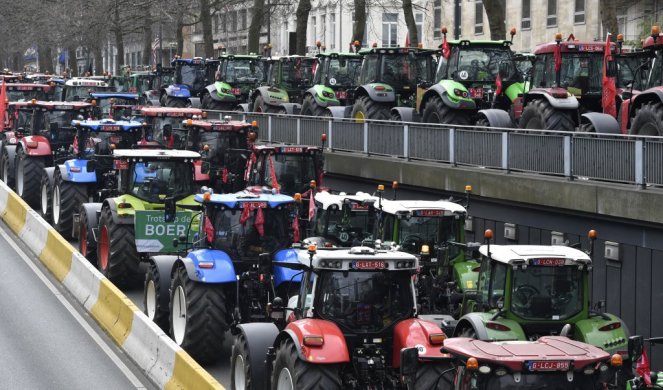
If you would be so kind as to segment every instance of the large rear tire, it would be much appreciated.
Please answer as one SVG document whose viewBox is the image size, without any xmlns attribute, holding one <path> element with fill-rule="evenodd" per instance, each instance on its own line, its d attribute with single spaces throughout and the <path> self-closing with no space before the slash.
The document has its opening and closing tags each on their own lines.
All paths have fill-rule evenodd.
<svg viewBox="0 0 663 390">
<path fill-rule="evenodd" d="M 91 264 L 97 265 L 97 243 L 92 230 L 93 226 L 89 226 L 87 212 L 85 208 L 81 207 L 79 213 L 80 218 L 78 235 L 79 239 L 79 250 L 82 255 L 86 257 Z"/>
<path fill-rule="evenodd" d="M 39 207 L 41 198 L 40 193 L 41 175 L 46 163 L 42 157 L 29 157 L 21 147 L 17 150 L 15 166 L 16 172 L 15 176 L 16 184 L 16 191 L 18 195 L 22 197 L 27 204 L 34 208 Z"/>
<path fill-rule="evenodd" d="M 280 344 L 277 350 L 272 373 L 271 390 L 328 390 L 341 389 L 342 385 L 339 371 L 337 366 L 333 364 L 312 364 L 299 359 L 294 343 L 288 339 Z"/>
<path fill-rule="evenodd" d="M 636 135 L 663 136 L 663 104 L 660 102 L 655 102 L 651 101 L 643 105 L 637 110 L 630 129 L 630 134 Z"/>
<path fill-rule="evenodd" d="M 468 112 L 453 109 L 444 104 L 443 100 L 438 96 L 433 96 L 425 105 L 423 113 L 423 122 L 428 123 L 450 124 L 459 125 L 470 125 L 471 121 L 471 118 Z"/>
<path fill-rule="evenodd" d="M 187 101 L 183 99 L 171 97 L 167 97 L 166 100 L 166 107 L 182 108 L 186 107 L 187 103 Z"/>
<path fill-rule="evenodd" d="M 444 364 L 441 362 L 420 362 L 416 375 L 415 382 L 415 388 L 418 390 L 443 390 L 453 388 L 454 373 L 451 364 Z"/>
<path fill-rule="evenodd" d="M 201 363 L 211 362 L 220 358 L 225 332 L 229 328 L 226 298 L 221 284 L 211 284 L 191 281 L 185 268 L 180 266 L 175 272 L 171 284 L 170 317 L 170 332 L 174 341 L 184 349 L 197 361 Z"/>
<path fill-rule="evenodd" d="M 169 308 L 161 306 L 161 298 L 162 294 L 168 294 L 168 291 L 161 291 L 160 277 L 169 277 L 169 275 L 160 275 L 158 268 L 154 263 L 150 262 L 147 270 L 144 289 L 144 295 L 143 299 L 144 307 L 144 312 L 148 318 L 158 325 L 164 332 L 169 333 Z"/>
<path fill-rule="evenodd" d="M 370 97 L 364 95 L 358 98 L 353 105 L 351 117 L 358 122 L 362 122 L 366 119 L 383 120 L 390 120 L 390 109 L 385 105 L 371 100 Z"/>
<path fill-rule="evenodd" d="M 9 154 L 5 147 L 2 148 L 2 153 L 0 157 L 0 179 L 11 188 L 15 188 L 14 185 L 14 171 L 15 170 L 11 169 Z"/>
<path fill-rule="evenodd" d="M 218 101 L 213 99 L 209 93 L 206 93 L 201 100 L 201 108 L 204 109 L 224 111 L 230 111 L 232 108 L 232 103 L 226 103 Z"/>
<path fill-rule="evenodd" d="M 249 351 L 245 336 L 241 332 L 235 339 L 232 347 L 230 372 L 231 376 L 231 381 L 230 388 L 236 390 L 250 390 L 254 387 L 251 381 L 251 369 Z M 257 384 L 256 388 L 261 388 L 260 384 Z"/>
<path fill-rule="evenodd" d="M 574 110 L 561 110 L 555 109 L 546 99 L 537 99 L 529 103 L 524 109 L 519 122 L 520 127 L 524 129 L 544 130 L 565 131 L 575 131 L 575 123 L 573 117 Z"/>
<path fill-rule="evenodd" d="M 54 182 L 52 196 L 52 206 L 53 226 L 64 238 L 69 239 L 72 237 L 73 229 L 73 216 L 82 204 L 88 201 L 87 183 L 76 183 L 63 180 L 59 169 L 57 167 L 54 174 Z"/>
<path fill-rule="evenodd" d="M 48 223 L 52 223 L 52 198 L 52 183 L 49 177 L 48 173 L 46 169 L 42 170 L 40 185 L 40 197 L 41 201 L 39 211 L 40 216 Z"/>
<path fill-rule="evenodd" d="M 129 224 L 117 224 L 113 221 L 111 209 L 105 206 L 101 212 L 97 250 L 98 268 L 102 273 L 116 285 L 123 285 L 132 284 L 140 278 L 139 269 L 140 258 L 136 249 L 134 233 L 134 226 Z"/>
<path fill-rule="evenodd" d="M 324 107 L 319 106 L 316 101 L 312 95 L 308 94 L 304 99 L 302 105 L 300 114 L 310 116 L 320 117 L 324 116 L 326 111 Z"/>
</svg>

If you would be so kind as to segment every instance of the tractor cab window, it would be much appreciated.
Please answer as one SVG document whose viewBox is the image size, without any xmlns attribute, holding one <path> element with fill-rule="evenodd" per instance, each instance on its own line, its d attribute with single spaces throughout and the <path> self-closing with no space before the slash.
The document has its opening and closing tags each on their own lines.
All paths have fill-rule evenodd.
<svg viewBox="0 0 663 390">
<path fill-rule="evenodd" d="M 360 84 L 365 84 L 372 83 L 378 81 L 378 72 L 377 74 L 378 66 L 378 62 L 379 58 L 377 54 L 365 55 L 363 64 L 361 68 Z"/>
<path fill-rule="evenodd" d="M 206 68 L 201 65 L 192 65 L 183 63 L 178 66 L 178 82 L 189 87 L 190 89 L 195 90 L 202 90 L 206 85 Z"/>
<path fill-rule="evenodd" d="M 315 234 L 333 239 L 340 246 L 360 246 L 364 240 L 373 240 L 373 228 L 375 221 L 375 214 L 371 207 L 353 203 L 351 204 L 344 204 L 341 209 L 332 209 L 322 210 L 317 218 L 317 222 L 315 228 Z"/>
<path fill-rule="evenodd" d="M 603 53 L 580 53 L 562 53 L 562 60 L 560 72 L 560 87 L 566 88 L 570 93 L 577 96 L 591 93 L 596 94 L 600 94 L 602 89 L 601 82 L 603 71 Z M 533 87 L 550 87 L 555 86 L 556 78 L 554 59 L 552 55 L 546 55 L 545 59 L 538 57 L 534 67 Z"/>
<path fill-rule="evenodd" d="M 11 102 L 29 101 L 33 99 L 40 100 L 48 100 L 46 94 L 43 90 L 39 89 L 24 91 L 9 89 L 8 87 L 7 92 L 7 100 Z"/>
<path fill-rule="evenodd" d="M 244 133 L 226 132 L 220 132 L 190 131 L 186 147 L 188 150 L 199 151 L 206 145 L 210 148 L 207 154 L 210 158 L 210 162 L 216 167 L 225 167 L 232 172 L 241 172 L 246 165 L 246 159 L 248 154 L 247 147 L 246 136 Z"/>
<path fill-rule="evenodd" d="M 264 177 L 265 185 L 274 188 L 277 186 L 282 194 L 289 194 L 302 193 L 308 190 L 311 180 L 318 180 L 316 173 L 316 168 L 315 155 L 309 154 L 290 153 L 292 154 L 271 154 L 267 157 L 265 162 Z"/>
<path fill-rule="evenodd" d="M 136 101 L 132 99 L 129 99 L 118 97 L 115 98 L 97 99 L 97 107 L 101 112 L 104 117 L 108 117 L 111 112 L 111 108 L 114 106 L 132 106 L 136 104 Z M 122 114 L 123 110 L 117 110 Z"/>
<path fill-rule="evenodd" d="M 413 86 L 420 82 L 429 80 L 431 61 L 430 56 L 417 55 L 409 55 L 383 55 L 381 74 L 382 72 L 382 82 L 396 87 L 408 85 Z"/>
<path fill-rule="evenodd" d="M 345 331 L 362 333 L 377 332 L 390 326 L 401 319 L 409 317 L 412 313 L 414 304 L 411 275 L 409 271 L 351 272 L 320 272 L 317 282 L 321 286 L 315 290 L 321 293 L 315 297 L 314 305 L 321 318 L 337 323 Z"/>
<path fill-rule="evenodd" d="M 49 138 L 52 142 L 59 143 L 57 142 L 71 143 L 75 135 L 76 131 L 71 125 L 72 120 L 76 119 L 79 112 L 74 110 L 60 111 L 55 110 L 53 111 L 45 111 L 35 116 L 35 121 L 33 130 L 44 136 Z"/>
<path fill-rule="evenodd" d="M 33 110 L 14 110 L 12 114 L 14 118 L 13 127 L 14 131 L 17 131 L 22 128 L 24 132 L 30 128 L 33 115 Z"/>
<path fill-rule="evenodd" d="M 230 84 L 237 83 L 247 83 L 254 84 L 264 80 L 264 62 L 256 60 L 243 59 L 245 60 L 230 60 L 226 62 L 225 71 L 222 80 Z"/>
<path fill-rule="evenodd" d="M 499 302 L 504 300 L 504 293 L 506 282 L 507 265 L 496 261 L 492 261 L 487 257 L 483 255 L 478 282 L 478 290 L 479 292 L 478 301 L 486 307 L 493 308 L 497 307 L 498 303 Z"/>
<path fill-rule="evenodd" d="M 134 163 L 130 178 L 129 187 L 129 193 L 148 202 L 161 203 L 168 196 L 172 196 L 176 199 L 181 199 L 194 193 L 193 169 L 190 164 L 174 161 L 154 161 L 145 163 Z"/>
<path fill-rule="evenodd" d="M 328 71 L 323 73 L 323 69 L 319 69 L 322 76 L 320 82 L 326 85 L 340 87 L 349 87 L 353 86 L 361 68 L 361 59 L 356 59 L 333 58 L 328 61 Z"/>
<path fill-rule="evenodd" d="M 450 60 L 448 60 L 444 56 L 440 55 L 438 59 L 437 69 L 435 79 L 437 81 L 443 80 L 448 78 L 448 68 L 450 64 Z M 452 60 L 455 58 L 451 56 Z"/>
<path fill-rule="evenodd" d="M 662 85 L 663 67 L 663 51 L 657 49 L 655 56 L 651 62 L 651 68 L 647 82 L 646 88 L 656 87 Z"/>
<path fill-rule="evenodd" d="M 576 266 L 539 266 L 529 265 L 525 269 L 519 268 L 513 271 L 511 310 L 514 314 L 524 319 L 533 320 L 562 320 L 572 317 L 582 310 L 584 301 L 582 277 L 583 271 Z"/>
<path fill-rule="evenodd" d="M 416 216 L 414 217 L 398 219 L 398 243 L 403 251 L 414 254 L 420 254 L 422 245 L 428 245 L 432 249 L 437 245 L 451 241 L 454 242 L 457 240 L 456 235 L 458 228 L 458 221 L 453 216 L 439 217 L 428 217 Z"/>
<path fill-rule="evenodd" d="M 181 122 L 181 118 L 165 117 L 158 117 L 153 120 L 151 128 L 152 128 L 151 135 L 147 136 L 148 141 L 153 141 L 166 148 L 173 149 L 183 149 L 186 144 L 187 131 L 182 128 Z"/>
<path fill-rule="evenodd" d="M 618 70 L 616 81 L 617 88 L 629 88 L 633 87 L 634 90 L 643 90 L 648 88 L 645 85 L 647 81 L 646 77 L 641 76 L 642 65 L 650 61 L 650 58 L 646 55 L 627 55 L 617 56 L 616 59 Z"/>
<path fill-rule="evenodd" d="M 306 60 L 301 58 L 296 58 L 282 64 L 282 83 L 286 89 L 297 89 L 303 86 L 307 86 L 312 85 L 314 64 L 318 61 L 315 59 L 310 59 Z"/>
<path fill-rule="evenodd" d="M 106 87 L 98 86 L 65 86 L 65 101 L 84 101 L 89 98 L 91 93 L 96 92 L 110 92 L 110 88 Z"/>
<path fill-rule="evenodd" d="M 455 60 L 450 69 L 455 80 L 466 81 L 494 82 L 499 72 L 500 63 L 506 63 L 513 64 L 510 49 L 503 47 L 495 48 L 479 47 L 471 48 L 457 48 L 457 63 Z M 513 77 L 516 71 L 515 67 L 511 66 L 509 75 L 504 80 L 509 79 Z"/>
</svg>

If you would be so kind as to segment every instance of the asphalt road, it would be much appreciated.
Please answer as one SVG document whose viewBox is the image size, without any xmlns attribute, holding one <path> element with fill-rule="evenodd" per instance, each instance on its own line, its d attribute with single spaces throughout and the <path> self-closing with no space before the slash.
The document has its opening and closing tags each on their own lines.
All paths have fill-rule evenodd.
<svg viewBox="0 0 663 390">
<path fill-rule="evenodd" d="M 0 305 L 1 320 L 0 325 L 0 368 L 1 388 L 8 389 L 153 389 L 152 384 L 85 312 L 82 308 L 59 284 L 41 264 L 23 245 L 5 225 L 0 222 Z"/>
</svg>

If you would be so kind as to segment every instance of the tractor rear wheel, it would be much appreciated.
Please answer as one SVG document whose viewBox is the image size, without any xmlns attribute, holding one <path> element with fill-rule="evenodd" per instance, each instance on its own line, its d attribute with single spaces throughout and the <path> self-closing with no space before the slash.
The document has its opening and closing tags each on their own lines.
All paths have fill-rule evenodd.
<svg viewBox="0 0 663 390">
<path fill-rule="evenodd" d="M 166 102 L 166 107 L 182 108 L 186 107 L 187 102 L 183 99 L 171 97 L 167 97 Z"/>
<path fill-rule="evenodd" d="M 440 390 L 452 388 L 455 373 L 451 364 L 446 364 L 434 362 L 420 362 L 416 375 L 415 382 L 415 388 L 418 390 Z"/>
<path fill-rule="evenodd" d="M 115 285 L 122 285 L 131 284 L 138 280 L 140 259 L 135 245 L 134 226 L 129 224 L 118 224 L 113 221 L 112 211 L 107 206 L 102 209 L 100 220 L 97 250 L 98 268 L 102 274 L 112 281 Z"/>
<path fill-rule="evenodd" d="M 277 350 L 272 373 L 271 390 L 326 390 L 341 389 L 342 385 L 339 371 L 337 366 L 332 364 L 312 364 L 300 359 L 296 350 L 294 343 L 288 339 L 280 344 Z"/>
<path fill-rule="evenodd" d="M 356 121 L 362 123 L 365 119 L 384 120 L 390 120 L 390 115 L 389 108 L 381 103 L 375 102 L 367 96 L 361 96 L 354 103 L 351 116 Z"/>
<path fill-rule="evenodd" d="M 86 257 L 89 262 L 95 265 L 97 264 L 97 244 L 92 229 L 97 227 L 95 226 L 89 226 L 87 212 L 85 208 L 81 207 L 79 213 L 80 222 L 79 223 L 79 231 L 78 235 L 79 239 L 79 250 L 82 255 Z"/>
<path fill-rule="evenodd" d="M 231 376 L 231 389 L 238 389 L 251 390 L 253 386 L 251 382 L 251 368 L 247 342 L 245 337 L 241 332 L 235 339 L 232 347 L 231 360 L 231 366 L 230 370 Z M 261 388 L 260 384 L 257 384 L 256 388 Z"/>
<path fill-rule="evenodd" d="M 52 196 L 52 202 L 53 226 L 61 235 L 67 239 L 72 238 L 73 216 L 80 205 L 88 201 L 87 183 L 76 183 L 63 180 L 60 170 L 56 168 L 54 175 L 54 182 Z"/>
<path fill-rule="evenodd" d="M 574 111 L 568 110 L 561 110 L 555 109 L 546 99 L 537 99 L 529 103 L 524 109 L 519 122 L 521 128 L 526 129 L 565 131 L 575 131 L 575 123 L 573 119 L 573 115 Z"/>
<path fill-rule="evenodd" d="M 13 188 L 13 182 L 12 178 L 10 174 L 9 158 L 8 153 L 5 148 L 2 148 L 2 153 L 0 157 L 0 179 L 8 185 L 8 186 Z"/>
<path fill-rule="evenodd" d="M 221 284 L 211 284 L 191 281 L 185 267 L 180 267 L 175 271 L 171 284 L 170 317 L 170 330 L 173 340 L 184 349 L 197 361 L 203 363 L 212 362 L 220 357 L 223 344 L 225 331 L 229 328 L 228 322 L 227 301 Z"/>
<path fill-rule="evenodd" d="M 320 117 L 324 116 L 325 112 L 325 108 L 318 105 L 316 101 L 312 95 L 307 94 L 303 101 L 300 114 L 310 116 Z"/>
<path fill-rule="evenodd" d="M 450 124 L 459 125 L 470 125 L 470 117 L 467 112 L 464 112 L 460 110 L 456 110 L 445 105 L 441 98 L 438 96 L 434 96 L 425 104 L 423 114 L 423 122 L 428 123 Z"/>
<path fill-rule="evenodd" d="M 143 299 L 144 307 L 144 312 L 148 318 L 158 325 L 163 330 L 168 334 L 169 328 L 169 316 L 168 307 L 162 307 L 161 303 L 161 298 L 162 294 L 168 294 L 168 291 L 161 291 L 160 279 L 162 276 L 167 277 L 170 275 L 160 275 L 158 268 L 154 263 L 150 262 L 147 270 L 144 289 L 144 295 Z"/>
<path fill-rule="evenodd" d="M 15 167 L 16 171 L 15 177 L 16 183 L 16 191 L 18 195 L 22 197 L 25 202 L 33 208 L 38 208 L 40 201 L 40 193 L 41 175 L 46 163 L 42 157 L 29 157 L 21 147 L 17 150 Z"/>
<path fill-rule="evenodd" d="M 228 103 L 221 102 L 213 99 L 209 93 L 206 93 L 201 100 L 201 108 L 204 109 L 215 110 L 226 111 L 230 111 L 232 107 L 232 104 Z"/>
<path fill-rule="evenodd" d="M 48 173 L 46 169 L 42 170 L 40 185 L 40 194 L 41 204 L 39 209 L 39 213 L 42 218 L 48 223 L 52 223 L 52 209 L 51 205 L 52 201 L 51 199 L 52 195 L 52 183 L 49 177 Z"/>
<path fill-rule="evenodd" d="M 630 134 L 637 135 L 645 135 L 658 136 L 663 135 L 663 104 L 659 102 L 649 102 L 641 106 L 638 110 L 637 110 L 630 129 Z"/>
</svg>

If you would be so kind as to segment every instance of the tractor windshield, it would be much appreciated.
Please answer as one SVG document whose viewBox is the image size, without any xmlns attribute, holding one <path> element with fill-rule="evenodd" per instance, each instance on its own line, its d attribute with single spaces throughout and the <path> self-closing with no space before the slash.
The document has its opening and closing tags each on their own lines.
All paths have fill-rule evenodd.
<svg viewBox="0 0 663 390">
<path fill-rule="evenodd" d="M 384 241 L 393 241 L 400 245 L 403 251 L 417 255 L 421 253 L 421 248 L 423 244 L 427 245 L 431 248 L 450 242 L 456 242 L 458 238 L 457 234 L 459 230 L 459 220 L 452 216 L 437 217 L 423 216 L 415 216 L 408 218 L 398 218 L 394 215 L 385 215 L 384 229 Z"/>
<path fill-rule="evenodd" d="M 199 91 L 204 89 L 206 85 L 206 68 L 200 64 L 196 65 L 194 64 L 178 63 L 177 72 L 177 76 L 176 78 L 178 83 L 188 86 L 192 91 Z"/>
<path fill-rule="evenodd" d="M 97 99 L 97 107 L 101 110 L 101 114 L 105 117 L 109 116 L 111 112 L 111 106 L 117 106 L 115 105 L 126 106 L 133 106 L 137 104 L 137 101 L 133 99 L 129 99 L 118 97 L 111 98 Z M 132 113 L 129 109 L 129 115 Z"/>
<path fill-rule="evenodd" d="M 328 68 L 326 72 L 319 68 L 320 74 L 320 84 L 328 85 L 334 87 L 352 87 L 355 85 L 361 69 L 361 64 L 362 60 L 359 58 L 346 59 L 348 58 L 332 58 L 328 60 Z"/>
<path fill-rule="evenodd" d="M 584 297 L 583 292 L 583 270 L 579 270 L 577 266 L 551 266 L 529 265 L 525 269 L 519 268 L 513 270 L 511 309 L 512 313 L 524 319 L 531 320 L 562 320 L 567 319 L 579 313 L 583 308 Z"/>
<path fill-rule="evenodd" d="M 221 76 L 221 80 L 231 84 L 236 83 L 243 84 L 241 83 L 254 84 L 264 81 L 266 72 L 265 67 L 266 62 L 253 59 L 237 59 L 233 60 L 229 60 L 225 62 L 225 66 Z"/>
<path fill-rule="evenodd" d="M 600 95 L 602 90 L 603 60 L 603 52 L 597 53 L 577 52 L 579 53 L 562 53 L 562 61 L 560 75 L 560 87 L 565 88 L 572 94 L 578 96 L 588 94 L 595 94 Z M 537 56 L 537 60 L 533 69 L 532 87 L 537 88 L 541 88 L 554 87 L 556 80 L 554 61 L 554 57 L 551 53 L 543 56 Z"/>
<path fill-rule="evenodd" d="M 315 227 L 315 235 L 319 235 L 334 240 L 337 246 L 345 247 L 360 246 L 364 240 L 373 240 L 373 228 L 375 220 L 375 214 L 371 208 L 357 203 L 342 206 L 342 210 L 334 209 L 321 210 L 318 215 Z"/>
<path fill-rule="evenodd" d="M 110 92 L 110 87 L 94 86 L 65 86 L 65 101 L 84 101 L 90 97 L 90 93 L 95 92 Z"/>
<path fill-rule="evenodd" d="M 285 89 L 299 89 L 303 87 L 312 85 L 314 64 L 316 63 L 317 59 L 307 58 L 308 59 L 300 58 L 293 59 L 290 59 L 282 64 L 282 83 Z"/>
<path fill-rule="evenodd" d="M 651 62 L 651 69 L 644 88 L 648 88 L 657 87 L 663 85 L 663 51 L 658 49 L 655 53 L 655 56 Z"/>
<path fill-rule="evenodd" d="M 151 126 L 151 134 L 147 134 L 147 141 L 157 142 L 163 147 L 171 149 L 183 149 L 186 143 L 187 131 L 182 128 L 181 118 L 169 117 L 154 117 Z"/>
<path fill-rule="evenodd" d="M 290 208 L 286 206 L 274 209 L 265 207 L 261 202 L 246 202 L 241 209 L 234 209 L 208 208 L 208 215 L 213 229 L 206 228 L 206 235 L 213 234 L 212 244 L 214 248 L 222 250 L 230 254 L 234 258 L 257 258 L 262 253 L 270 253 L 290 246 Z"/>
<path fill-rule="evenodd" d="M 500 63 L 504 63 L 513 64 L 512 53 L 508 47 L 496 46 L 498 47 L 482 47 L 470 46 L 467 48 L 460 46 L 456 46 L 447 66 L 444 61 L 441 61 L 438 70 L 436 79 L 441 80 L 450 77 L 455 80 L 472 82 L 476 81 L 483 82 L 495 82 L 499 71 Z M 516 74 L 516 68 L 511 65 L 509 76 L 504 78 L 507 80 L 513 78 Z"/>
<path fill-rule="evenodd" d="M 643 52 L 617 56 L 616 59 L 618 70 L 616 81 L 616 88 L 632 88 L 635 90 L 643 90 L 649 88 L 646 85 L 648 81 L 646 77 L 641 77 L 644 69 L 643 65 L 650 61 L 648 53 Z"/>
<path fill-rule="evenodd" d="M 178 161 L 154 161 L 146 163 L 137 163 L 133 164 L 133 170 L 130 176 L 129 193 L 148 202 L 157 203 L 163 203 L 167 196 L 171 196 L 177 199 L 181 199 L 190 195 L 194 194 L 193 168 L 191 164 Z"/>
<path fill-rule="evenodd" d="M 28 101 L 33 99 L 40 100 L 49 100 L 46 93 L 42 89 L 26 90 L 16 90 L 9 88 L 7 90 L 7 100 L 10 102 Z"/>
<path fill-rule="evenodd" d="M 316 163 L 314 154 L 298 154 L 290 153 L 288 154 L 270 154 L 267 159 L 265 166 L 264 181 L 265 185 L 274 188 L 278 186 L 281 194 L 289 194 L 302 193 L 308 190 L 309 186 L 311 180 L 318 180 L 316 173 Z M 254 183 L 254 185 L 261 185 L 261 183 Z"/>
<path fill-rule="evenodd" d="M 413 88 L 419 83 L 425 81 L 430 81 L 431 68 L 432 64 L 430 55 L 416 55 L 409 53 L 410 54 L 388 55 L 383 55 L 381 67 L 381 77 L 379 81 L 392 86 L 397 89 L 404 86 L 409 86 Z"/>
<path fill-rule="evenodd" d="M 199 151 L 206 144 L 209 148 L 209 152 L 211 155 L 224 154 L 233 149 L 237 150 L 238 149 L 247 150 L 247 139 L 246 134 L 242 133 L 232 132 L 200 131 L 189 131 L 187 141 L 187 150 Z"/>
<path fill-rule="evenodd" d="M 353 272 L 321 272 L 316 283 L 321 285 L 315 289 L 320 292 L 315 298 L 314 306 L 322 318 L 335 322 L 346 331 L 362 333 L 372 333 L 381 331 L 398 321 L 411 316 L 413 310 L 414 302 L 411 274 L 407 271 Z"/>
</svg>

